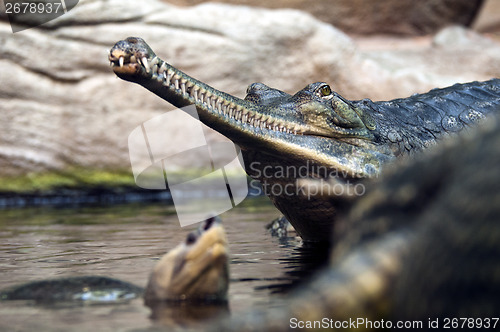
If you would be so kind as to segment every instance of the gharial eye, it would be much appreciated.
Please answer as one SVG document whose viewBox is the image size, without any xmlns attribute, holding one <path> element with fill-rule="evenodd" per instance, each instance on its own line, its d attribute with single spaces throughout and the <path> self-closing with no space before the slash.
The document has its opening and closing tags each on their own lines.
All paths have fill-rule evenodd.
<svg viewBox="0 0 500 332">
<path fill-rule="evenodd" d="M 327 96 L 331 95 L 332 91 L 329 85 L 326 85 L 322 86 L 319 90 L 321 96 Z"/>
</svg>

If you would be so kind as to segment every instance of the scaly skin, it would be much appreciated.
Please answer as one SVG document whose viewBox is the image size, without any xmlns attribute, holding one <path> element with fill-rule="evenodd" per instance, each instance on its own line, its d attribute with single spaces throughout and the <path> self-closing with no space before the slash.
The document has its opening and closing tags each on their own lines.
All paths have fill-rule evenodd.
<svg viewBox="0 0 500 332">
<path fill-rule="evenodd" d="M 332 91 L 325 82 L 312 83 L 292 96 L 259 83 L 248 86 L 247 97 L 243 100 L 217 90 L 189 76 L 161 60 L 142 39 L 130 37 L 117 43 L 110 51 L 109 59 L 116 75 L 125 80 L 138 83 L 177 107 L 182 107 L 192 104 L 196 106 L 200 121 L 229 138 L 242 149 L 247 173 L 261 182 L 265 192 L 292 224 L 305 241 L 329 241 L 336 213 L 342 200 L 337 201 L 328 197 L 337 194 L 345 196 L 346 192 L 333 192 L 311 198 L 297 183 L 297 178 L 335 178 L 342 191 L 355 190 L 360 179 L 378 176 L 383 164 L 401 155 L 412 153 L 433 144 L 443 134 L 456 131 L 488 113 L 497 109 L 500 104 L 500 80 L 458 85 L 443 89 L 433 90 L 426 94 L 386 102 L 350 101 Z"/>
</svg>

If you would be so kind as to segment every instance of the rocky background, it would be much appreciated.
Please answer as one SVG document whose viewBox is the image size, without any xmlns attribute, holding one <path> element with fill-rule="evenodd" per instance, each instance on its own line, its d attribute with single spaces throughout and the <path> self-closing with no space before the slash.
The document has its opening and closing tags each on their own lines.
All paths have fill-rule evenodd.
<svg viewBox="0 0 500 332">
<path fill-rule="evenodd" d="M 365 34 L 372 35 L 377 34 L 404 35 L 408 36 L 430 34 L 449 25 L 461 25 L 468 26 L 473 22 L 481 7 L 483 0 L 420 0 L 416 1 L 406 0 L 385 0 L 381 1 L 359 0 L 318 0 L 314 1 L 292 0 L 277 1 L 259 0 L 168 0 L 169 3 L 183 6 L 200 4 L 206 2 L 218 2 L 275 9 L 290 8 L 297 9 L 312 14 L 315 18 L 332 25 L 348 34 Z"/>
<path fill-rule="evenodd" d="M 83 173 L 123 174 L 133 183 L 128 155 L 127 140 L 131 131 L 143 122 L 173 107 L 139 86 L 119 80 L 110 69 L 106 54 L 115 42 L 129 36 L 142 36 L 162 58 L 191 75 L 217 88 L 243 98 L 249 83 L 260 82 L 292 93 L 315 81 L 326 81 L 347 98 L 390 99 L 462 82 L 500 77 L 500 2 L 496 0 L 487 1 L 465 0 L 380 1 L 344 0 L 310 2 L 302 0 L 269 2 L 260 0 L 244 1 L 245 6 L 188 0 L 161 1 L 157 0 L 84 0 L 67 14 L 41 26 L 13 34 L 6 15 L 0 16 L 0 190 L 29 190 L 37 176 L 48 174 L 77 178 Z M 172 135 L 182 135 L 182 123 Z M 113 181 L 105 176 L 98 181 Z M 24 183 L 16 188 L 13 183 Z"/>
</svg>

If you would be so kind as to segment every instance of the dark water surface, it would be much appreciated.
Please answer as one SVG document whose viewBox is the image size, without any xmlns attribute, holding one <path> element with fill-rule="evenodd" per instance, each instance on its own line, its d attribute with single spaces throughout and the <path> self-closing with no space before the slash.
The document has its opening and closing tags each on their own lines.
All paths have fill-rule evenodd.
<svg viewBox="0 0 500 332">
<path fill-rule="evenodd" d="M 106 207 L 63 208 L 33 208 L 0 210 L 0 289 L 17 284 L 43 279 L 73 276 L 94 275 L 113 277 L 145 287 L 149 273 L 158 259 L 185 238 L 186 234 L 197 226 L 181 228 L 172 207 L 159 203 L 155 204 L 131 204 Z M 248 199 L 241 205 L 221 216 L 228 235 L 230 251 L 230 283 L 228 313 L 235 314 L 255 308 L 262 309 L 287 305 L 283 295 L 288 285 L 304 277 L 304 271 L 311 271 L 317 262 L 324 259 L 321 253 L 311 252 L 296 238 L 281 241 L 270 236 L 265 229 L 266 223 L 279 216 L 279 212 L 264 197 Z M 177 308 L 172 312 L 154 313 L 143 305 L 142 299 L 136 299 L 124 304 L 88 305 L 36 305 L 23 301 L 10 301 L 0 302 L 0 331 L 127 331 L 189 326 L 196 317 L 203 315 L 210 317 L 216 315 L 208 307 L 182 317 Z"/>
</svg>

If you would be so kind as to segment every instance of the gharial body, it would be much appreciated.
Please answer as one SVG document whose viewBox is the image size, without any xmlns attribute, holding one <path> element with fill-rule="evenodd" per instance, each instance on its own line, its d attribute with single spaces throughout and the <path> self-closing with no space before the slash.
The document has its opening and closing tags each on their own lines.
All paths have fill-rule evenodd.
<svg viewBox="0 0 500 332">
<path fill-rule="evenodd" d="M 337 212 L 343 204 L 342 200 L 330 199 L 336 192 L 312 197 L 301 189 L 299 178 L 334 180 L 343 187 L 355 186 L 364 179 L 377 176 L 385 163 L 398 157 L 411 154 L 434 144 L 438 139 L 447 134 L 459 131 L 500 107 L 500 79 L 460 84 L 403 99 L 375 102 L 369 100 L 349 101 L 332 90 L 328 84 L 321 82 L 310 84 L 296 94 L 291 95 L 260 83 L 250 84 L 244 100 L 217 90 L 189 76 L 160 59 L 141 38 L 130 37 L 115 44 L 109 55 L 113 70 L 120 78 L 137 83 L 178 107 L 194 104 L 202 122 L 229 138 L 242 149 L 247 173 L 261 182 L 266 193 L 277 207 L 293 225 L 300 236 L 306 241 L 329 241 Z"/>
</svg>

